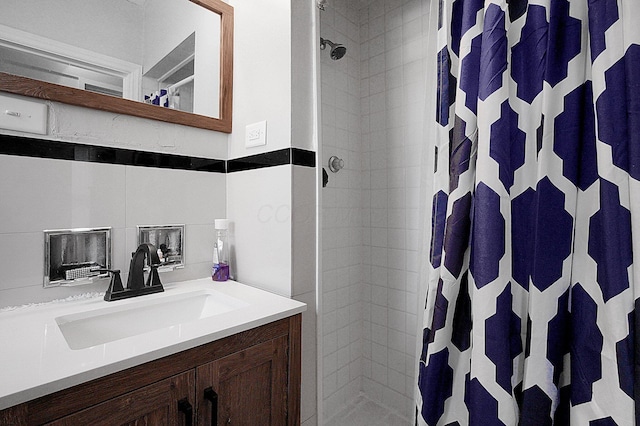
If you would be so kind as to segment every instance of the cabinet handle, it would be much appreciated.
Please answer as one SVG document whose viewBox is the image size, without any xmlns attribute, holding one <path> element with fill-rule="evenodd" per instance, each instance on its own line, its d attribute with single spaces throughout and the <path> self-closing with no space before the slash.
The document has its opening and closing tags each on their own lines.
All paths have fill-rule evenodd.
<svg viewBox="0 0 640 426">
<path fill-rule="evenodd" d="M 204 398 L 211 402 L 212 407 L 211 408 L 211 426 L 217 426 L 218 408 L 218 394 L 211 388 L 213 387 L 209 387 L 204 390 Z"/>
<path fill-rule="evenodd" d="M 179 411 L 184 413 L 185 417 L 185 426 L 192 426 L 193 422 L 193 408 L 191 404 L 189 403 L 188 398 L 184 398 L 178 401 L 178 409 Z"/>
</svg>

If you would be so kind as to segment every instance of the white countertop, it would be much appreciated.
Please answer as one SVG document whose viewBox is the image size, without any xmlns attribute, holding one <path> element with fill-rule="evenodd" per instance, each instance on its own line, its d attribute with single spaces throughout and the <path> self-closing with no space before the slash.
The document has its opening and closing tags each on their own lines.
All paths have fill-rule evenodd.
<svg viewBox="0 0 640 426">
<path fill-rule="evenodd" d="M 165 292 L 112 302 L 106 302 L 100 297 L 68 301 L 58 301 L 35 306 L 28 306 L 0 313 L 0 410 L 5 408 L 153 360 L 188 349 L 303 312 L 307 306 L 303 303 L 232 281 L 222 282 L 212 282 L 210 278 L 165 284 Z M 79 317 L 100 310 L 147 302 L 158 303 L 163 299 L 204 291 L 231 300 L 241 301 L 233 310 L 155 330 L 82 349 L 71 349 L 55 320 L 62 316 Z"/>
</svg>

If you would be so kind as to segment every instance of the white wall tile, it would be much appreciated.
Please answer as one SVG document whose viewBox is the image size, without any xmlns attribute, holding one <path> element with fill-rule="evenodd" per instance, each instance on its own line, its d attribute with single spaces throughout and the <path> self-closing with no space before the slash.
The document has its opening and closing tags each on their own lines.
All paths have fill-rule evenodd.
<svg viewBox="0 0 640 426">
<path fill-rule="evenodd" d="M 217 218 L 223 218 L 225 214 L 225 174 L 177 170 L 127 166 L 126 205 L 126 222 L 128 227 L 134 227 L 138 225 L 151 225 L 181 223 L 198 224 L 211 224 Z"/>
<path fill-rule="evenodd" d="M 44 301 L 89 291 L 104 291 L 109 281 L 73 288 L 42 289 L 43 273 L 43 230 L 100 227 L 112 227 L 112 267 L 121 270 L 123 280 L 127 279 L 130 254 L 136 247 L 136 225 L 186 223 L 188 234 L 191 225 L 210 227 L 214 217 L 225 215 L 225 176 L 221 174 L 124 166 L 83 162 L 10 156 L 0 156 L 0 178 L 3 183 L 20 181 L 20 185 L 0 184 L 0 193 L 5 200 L 13 199 L 14 203 L 7 203 L 0 213 L 0 253 L 4 255 L 0 261 L 0 305 Z M 213 233 L 198 232 L 187 243 L 186 251 L 192 254 L 184 271 L 162 274 L 162 280 L 167 282 L 207 276 L 210 265 L 210 247 L 204 254 L 203 249 L 212 246 Z M 221 202 L 206 194 L 217 192 L 223 195 Z"/>
<path fill-rule="evenodd" d="M 420 187 L 425 93 L 425 20 L 423 15 L 428 12 L 428 0 L 377 0 L 359 11 L 360 116 L 344 120 L 344 96 L 340 103 L 340 111 L 326 111 L 333 106 L 323 104 L 323 151 L 343 149 L 345 130 L 351 131 L 350 122 L 359 123 L 361 135 L 348 135 L 359 144 L 348 146 L 348 158 L 360 158 L 358 178 L 350 174 L 347 182 L 339 180 L 334 181 L 336 191 L 323 189 L 323 207 L 324 289 L 331 310 L 336 309 L 336 319 L 327 321 L 331 327 L 329 333 L 338 333 L 336 345 L 339 351 L 346 337 L 340 326 L 346 319 L 339 316 L 346 294 L 340 291 L 346 281 L 340 276 L 348 271 L 359 271 L 359 278 L 350 272 L 349 284 L 354 289 L 349 295 L 350 321 L 361 324 L 350 338 L 360 342 L 355 364 L 349 366 L 350 377 L 357 377 L 358 372 L 374 380 L 358 381 L 367 395 L 377 400 L 390 399 L 388 403 L 399 409 L 410 407 L 409 384 L 413 382 L 413 368 L 405 365 L 415 363 L 415 354 L 401 356 L 409 346 L 408 339 L 415 346 L 416 301 L 418 254 L 422 242 L 419 230 Z M 322 89 L 330 94 L 343 90 L 344 68 L 322 58 Z M 324 394 L 324 409 L 339 406 L 344 391 L 344 378 Z M 347 1 L 337 1 L 339 11 L 349 7 Z M 357 211 L 359 202 L 360 220 L 352 220 L 350 215 Z M 361 267 L 349 266 L 350 261 L 362 261 Z M 321 21 L 321 31 L 331 27 Z M 346 200 L 350 210 L 342 208 Z M 358 233 L 346 230 L 358 228 Z"/>
<path fill-rule="evenodd" d="M 386 13 L 385 19 L 386 31 L 390 31 L 402 25 L 402 8 L 396 7 Z"/>
<path fill-rule="evenodd" d="M 123 210 L 125 181 L 123 166 L 0 155 L 0 191 L 3 201 L 3 207 L 0 211 L 0 233 L 35 232 L 47 229 L 65 229 L 79 227 L 96 227 L 103 226 L 124 227 L 124 214 Z"/>
<path fill-rule="evenodd" d="M 2 271 L 0 278 L 0 290 L 4 290 L 29 286 L 42 286 L 43 278 L 44 248 L 44 237 L 42 232 L 36 232 L 32 233 L 20 233 L 0 234 L 0 271 Z"/>
</svg>

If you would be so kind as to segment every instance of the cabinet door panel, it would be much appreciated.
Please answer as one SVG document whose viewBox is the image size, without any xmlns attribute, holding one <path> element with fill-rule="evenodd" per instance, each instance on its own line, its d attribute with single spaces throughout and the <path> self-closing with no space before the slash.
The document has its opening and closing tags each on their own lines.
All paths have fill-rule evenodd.
<svg viewBox="0 0 640 426">
<path fill-rule="evenodd" d="M 147 386 L 121 396 L 117 397 L 55 421 L 49 424 L 57 426 L 68 425 L 106 425 L 110 426 L 119 425 L 133 426 L 144 425 L 180 425 L 191 424 L 178 409 L 178 401 L 185 398 L 193 402 L 195 394 L 195 375 L 193 370 Z"/>
<path fill-rule="evenodd" d="M 251 347 L 200 367 L 196 370 L 197 382 L 197 392 L 199 401 L 198 424 L 211 425 L 211 402 L 204 398 L 204 390 L 211 386 L 218 395 L 218 425 L 280 426 L 286 424 L 287 416 L 286 408 L 287 402 L 287 337 L 281 337 Z"/>
</svg>

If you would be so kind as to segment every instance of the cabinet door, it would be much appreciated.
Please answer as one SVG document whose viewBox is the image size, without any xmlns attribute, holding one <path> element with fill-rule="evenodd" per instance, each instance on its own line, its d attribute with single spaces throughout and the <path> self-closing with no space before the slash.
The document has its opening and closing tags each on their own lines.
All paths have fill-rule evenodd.
<svg viewBox="0 0 640 426">
<path fill-rule="evenodd" d="M 285 336 L 259 344 L 197 368 L 196 373 L 197 385 L 196 389 L 198 401 L 198 425 L 282 426 L 287 424 L 287 337 Z M 212 422 L 212 417 L 217 413 L 216 419 Z"/>
<path fill-rule="evenodd" d="M 191 371 L 174 376 L 96 405 L 50 423 L 57 426 L 66 425 L 107 425 L 111 426 L 120 425 L 192 425 L 195 413 L 194 405 L 195 387 L 195 371 Z"/>
</svg>

